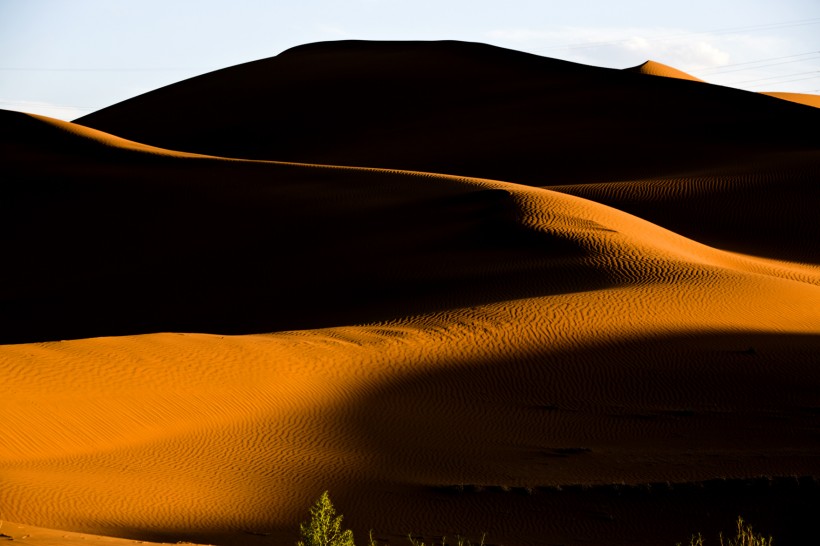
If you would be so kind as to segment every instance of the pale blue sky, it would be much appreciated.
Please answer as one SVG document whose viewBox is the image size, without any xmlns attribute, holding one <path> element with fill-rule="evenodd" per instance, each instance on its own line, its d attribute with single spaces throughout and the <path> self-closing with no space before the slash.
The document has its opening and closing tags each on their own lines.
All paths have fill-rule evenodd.
<svg viewBox="0 0 820 546">
<path fill-rule="evenodd" d="M 623 68 L 651 59 L 668 64 L 715 83 L 748 89 L 820 93 L 820 0 L 577 0 L 566 2 L 523 0 L 349 0 L 342 2 L 323 0 L 280 1 L 276 0 L 0 0 L 0 108 L 15 109 L 70 119 L 139 94 L 205 72 L 274 55 L 302 43 L 341 39 L 404 40 L 452 39 L 481 42 L 593 65 Z"/>
</svg>

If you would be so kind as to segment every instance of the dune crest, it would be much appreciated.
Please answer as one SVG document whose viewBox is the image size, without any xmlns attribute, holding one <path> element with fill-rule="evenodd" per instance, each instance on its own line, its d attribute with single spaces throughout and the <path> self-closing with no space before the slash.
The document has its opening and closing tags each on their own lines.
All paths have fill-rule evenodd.
<svg viewBox="0 0 820 546">
<path fill-rule="evenodd" d="M 637 66 L 624 69 L 625 71 L 657 76 L 702 82 L 705 81 L 673 67 L 661 63 L 649 60 Z"/>
<path fill-rule="evenodd" d="M 820 112 L 807 118 L 803 108 L 787 102 L 776 103 L 753 93 L 717 86 L 703 86 L 694 94 L 690 84 L 675 78 L 641 78 L 630 72 L 582 65 L 481 44 L 454 42 L 375 42 L 343 41 L 305 45 L 272 57 L 196 77 L 125 101 L 78 119 L 76 123 L 159 147 L 217 156 L 387 168 L 496 179 L 539 186 L 664 176 L 683 170 L 745 161 L 750 154 L 819 146 L 820 135 L 800 129 L 820 122 Z"/>
<path fill-rule="evenodd" d="M 0 140 L 3 146 L 1 157 L 10 161 L 33 160 L 28 154 L 35 153 L 44 153 L 67 154 L 104 152 L 106 148 L 110 150 L 127 150 L 155 155 L 182 157 L 205 157 L 199 155 L 164 149 L 125 139 L 105 132 L 45 116 L 4 110 L 0 110 L 0 119 L 4 132 Z"/>
</svg>

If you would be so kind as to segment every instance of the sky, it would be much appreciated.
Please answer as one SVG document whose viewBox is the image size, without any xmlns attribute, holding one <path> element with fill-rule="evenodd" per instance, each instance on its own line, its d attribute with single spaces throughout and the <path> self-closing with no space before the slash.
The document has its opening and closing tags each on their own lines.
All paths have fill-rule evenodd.
<svg viewBox="0 0 820 546">
<path fill-rule="evenodd" d="M 548 0 L 290 0 L 0 0 L 0 107 L 70 120 L 145 92 L 210 71 L 271 56 L 300 44 L 341 39 L 388 40 L 459 40 L 480 42 L 576 62 L 613 68 L 632 67 L 650 59 L 678 68 L 712 83 L 756 91 L 786 91 L 820 94 L 820 0 L 574 0 L 559 2 Z"/>
</svg>

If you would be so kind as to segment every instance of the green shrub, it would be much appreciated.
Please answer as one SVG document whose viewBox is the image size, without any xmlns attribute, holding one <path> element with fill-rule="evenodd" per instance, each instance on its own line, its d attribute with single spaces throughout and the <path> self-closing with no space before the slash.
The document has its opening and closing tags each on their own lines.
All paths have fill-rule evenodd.
<svg viewBox="0 0 820 546">
<path fill-rule="evenodd" d="M 343 515 L 337 515 L 329 497 L 329 493 L 325 491 L 310 510 L 310 520 L 300 525 L 301 540 L 297 542 L 297 546 L 354 546 L 353 534 L 351 530 L 342 529 Z M 723 533 L 718 534 L 720 546 L 772 546 L 773 540 L 771 536 L 765 537 L 754 532 L 753 528 L 744 521 L 742 517 L 738 517 L 736 524 L 736 534 L 734 538 L 724 539 Z M 688 546 L 705 546 L 705 541 L 699 532 L 697 535 L 692 535 Z M 469 540 L 457 535 L 455 546 L 473 546 Z M 426 546 L 424 542 L 416 539 L 410 534 L 409 539 L 412 546 Z M 371 529 L 368 542 L 369 546 L 378 546 Z M 484 535 L 481 540 L 476 546 L 484 546 Z M 447 546 L 446 537 L 441 540 L 442 546 Z M 681 542 L 676 545 L 681 546 Z"/>
<path fill-rule="evenodd" d="M 311 519 L 300 525 L 300 529 L 302 540 L 298 541 L 296 546 L 354 546 L 352 530 L 342 530 L 342 515 L 336 515 L 336 511 L 331 502 L 327 491 L 325 491 L 310 510 Z"/>
</svg>

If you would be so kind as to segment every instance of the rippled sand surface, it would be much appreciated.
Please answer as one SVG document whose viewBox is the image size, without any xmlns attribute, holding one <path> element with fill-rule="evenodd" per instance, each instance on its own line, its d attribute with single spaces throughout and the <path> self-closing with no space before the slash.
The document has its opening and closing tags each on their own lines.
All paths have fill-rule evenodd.
<svg viewBox="0 0 820 546">
<path fill-rule="evenodd" d="M 65 545 L 119 539 L 210 544 L 291 544 L 309 506 L 326 489 L 360 541 L 372 527 L 378 539 L 401 543 L 410 532 L 434 541 L 461 534 L 499 544 L 675 544 L 695 531 L 729 530 L 738 513 L 780 538 L 797 545 L 817 506 L 820 455 L 820 234 L 815 213 L 819 201 L 820 140 L 804 127 L 815 127 L 820 112 L 749 92 L 727 102 L 725 89 L 683 78 L 657 62 L 621 72 L 562 63 L 475 44 L 376 45 L 343 42 L 285 54 L 167 87 L 73 123 L 0 111 L 6 245 L 0 302 L 0 527 L 16 544 Z M 550 132 L 543 110 L 534 110 L 533 124 L 491 109 L 503 103 L 465 102 L 460 133 L 487 131 L 477 152 L 452 139 L 452 169 L 447 166 L 448 147 L 398 145 L 420 140 L 454 138 L 450 128 L 384 117 L 382 135 L 372 129 L 378 115 L 360 111 L 362 124 L 352 124 L 348 143 L 337 125 L 318 133 L 313 151 L 286 116 L 266 134 L 250 116 L 163 131 L 151 109 L 174 110 L 175 101 L 211 81 L 218 89 L 228 73 L 237 88 L 273 85 L 259 77 L 262 66 L 282 69 L 346 58 L 355 74 L 390 56 L 412 76 L 425 63 L 444 73 L 448 56 L 467 56 L 459 71 L 483 66 L 518 74 L 520 89 L 508 81 L 505 93 L 533 98 L 535 89 L 605 127 L 625 122 L 606 105 L 625 100 L 638 112 L 646 92 L 709 104 L 713 126 L 697 120 L 681 129 L 671 105 L 668 133 L 656 132 L 659 120 L 652 116 L 624 126 L 625 134 L 656 141 L 654 150 L 616 136 L 570 132 L 571 157 L 538 141 L 535 130 Z M 606 85 L 610 95 L 549 95 L 549 83 Z M 770 129 L 791 122 L 789 138 L 751 138 L 731 120 Z M 685 153 L 699 122 L 705 139 Z M 477 77 L 477 95 L 488 101 L 486 80 Z M 172 150 L 164 140 L 190 138 Z"/>
</svg>

